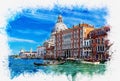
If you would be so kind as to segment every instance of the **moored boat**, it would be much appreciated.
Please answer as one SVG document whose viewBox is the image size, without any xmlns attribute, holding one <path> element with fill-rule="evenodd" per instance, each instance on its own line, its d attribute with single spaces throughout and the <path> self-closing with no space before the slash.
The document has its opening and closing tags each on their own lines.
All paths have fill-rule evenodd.
<svg viewBox="0 0 120 81">
<path fill-rule="evenodd" d="M 59 62 L 57 61 L 49 61 L 51 62 L 39 63 L 34 62 L 34 65 L 39 66 L 46 66 L 53 65 L 57 65 L 64 64 L 66 62 L 64 61 Z"/>
<path fill-rule="evenodd" d="M 81 61 L 81 63 L 92 64 L 96 64 L 94 65 L 99 64 L 101 63 L 98 61 L 93 61 L 95 62 L 91 61 L 83 61 L 85 60 Z"/>
</svg>

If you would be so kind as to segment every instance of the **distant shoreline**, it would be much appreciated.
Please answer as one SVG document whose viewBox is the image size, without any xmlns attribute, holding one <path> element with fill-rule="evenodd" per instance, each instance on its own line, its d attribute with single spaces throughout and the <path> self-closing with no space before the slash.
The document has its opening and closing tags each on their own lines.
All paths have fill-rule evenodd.
<svg viewBox="0 0 120 81">
<path fill-rule="evenodd" d="M 16 58 L 21 59 L 43 59 L 41 58 L 33 57 L 29 57 L 23 58 L 18 55 L 10 55 L 9 57 L 15 58 L 18 59 Z"/>
<path fill-rule="evenodd" d="M 11 55 L 8 57 L 19 58 L 21 57 L 18 55 Z"/>
</svg>

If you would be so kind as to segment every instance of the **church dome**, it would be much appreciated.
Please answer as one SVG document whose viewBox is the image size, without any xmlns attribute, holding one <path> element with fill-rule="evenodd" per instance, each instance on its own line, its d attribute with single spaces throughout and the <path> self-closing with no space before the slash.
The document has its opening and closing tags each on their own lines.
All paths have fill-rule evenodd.
<svg viewBox="0 0 120 81">
<path fill-rule="evenodd" d="M 60 14 L 58 17 L 57 24 L 56 22 L 54 29 L 53 27 L 52 33 L 58 32 L 63 30 L 67 29 L 67 26 L 63 23 L 62 16 Z"/>
</svg>

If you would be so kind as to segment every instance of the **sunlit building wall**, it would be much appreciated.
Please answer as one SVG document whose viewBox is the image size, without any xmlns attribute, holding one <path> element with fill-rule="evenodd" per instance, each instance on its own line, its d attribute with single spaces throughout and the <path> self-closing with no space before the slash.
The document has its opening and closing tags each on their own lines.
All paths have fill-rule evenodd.
<svg viewBox="0 0 120 81">
<path fill-rule="evenodd" d="M 84 54 L 84 39 L 88 37 L 88 33 L 93 30 L 94 30 L 94 27 L 84 23 L 82 24 L 81 24 L 74 26 L 73 27 L 59 32 L 55 34 L 55 51 L 54 53 L 56 54 L 56 58 L 59 57 L 67 58 L 71 57 L 78 58 L 83 58 Z"/>
</svg>

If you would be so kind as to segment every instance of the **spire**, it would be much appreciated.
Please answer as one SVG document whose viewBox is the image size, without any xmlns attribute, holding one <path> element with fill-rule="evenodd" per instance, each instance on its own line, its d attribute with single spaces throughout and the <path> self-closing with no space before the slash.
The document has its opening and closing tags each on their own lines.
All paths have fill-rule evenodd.
<svg viewBox="0 0 120 81">
<path fill-rule="evenodd" d="M 62 16 L 60 14 L 58 17 L 57 23 L 62 22 Z"/>
<path fill-rule="evenodd" d="M 32 47 L 30 50 L 30 53 L 32 53 Z"/>
</svg>

